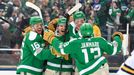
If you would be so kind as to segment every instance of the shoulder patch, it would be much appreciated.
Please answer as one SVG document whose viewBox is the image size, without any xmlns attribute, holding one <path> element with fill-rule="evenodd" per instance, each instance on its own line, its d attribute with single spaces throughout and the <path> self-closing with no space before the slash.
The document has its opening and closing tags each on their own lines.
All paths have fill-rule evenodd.
<svg viewBox="0 0 134 75">
<path fill-rule="evenodd" d="M 36 33 L 32 31 L 32 32 L 29 33 L 29 40 L 34 40 L 36 38 L 37 34 L 38 33 Z"/>
</svg>

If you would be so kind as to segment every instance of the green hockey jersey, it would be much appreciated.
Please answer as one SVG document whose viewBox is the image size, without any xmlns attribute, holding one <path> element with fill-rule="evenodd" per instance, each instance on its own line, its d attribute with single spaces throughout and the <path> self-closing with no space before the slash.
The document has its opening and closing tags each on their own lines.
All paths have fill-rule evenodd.
<svg viewBox="0 0 134 75">
<path fill-rule="evenodd" d="M 45 44 L 44 45 L 44 41 L 41 35 L 36 33 L 32 31 L 30 31 L 30 32 L 26 34 L 23 40 L 22 44 L 21 53 L 21 57 L 20 62 L 17 68 L 17 73 L 24 72 L 28 72 L 34 75 L 41 75 L 43 70 L 43 66 L 44 60 L 51 59 L 51 58 L 55 58 L 55 56 L 52 56 L 50 50 L 44 48 Z"/>
<path fill-rule="evenodd" d="M 55 58 L 51 60 L 49 60 L 48 59 L 47 64 L 46 68 L 53 70 L 65 72 L 72 72 L 73 70 L 72 60 L 69 56 L 69 60 L 65 60 L 64 58 Z M 68 41 L 69 39 L 69 35 L 67 32 L 67 34 L 63 36 L 58 36 L 57 38 L 61 41 L 65 41 L 63 40 Z M 61 69 L 61 65 L 62 63 L 62 67 Z M 67 39 L 64 39 L 65 38 Z"/>
<path fill-rule="evenodd" d="M 131 21 L 134 21 L 134 9 L 130 9 L 129 8 L 128 13 L 126 16 L 127 19 Z"/>
<path fill-rule="evenodd" d="M 70 39 L 75 38 L 79 38 L 81 35 L 79 31 L 78 33 L 75 29 L 76 26 L 74 22 L 72 21 L 69 26 L 68 28 L 69 32 Z"/>
<path fill-rule="evenodd" d="M 84 75 L 91 74 L 101 67 L 101 66 L 107 62 L 105 57 L 102 56 L 104 52 L 108 54 L 113 55 L 120 51 L 122 43 L 120 38 L 119 36 L 115 36 L 114 39 L 115 40 L 111 43 L 107 41 L 103 38 L 102 37 L 92 38 L 94 37 L 88 38 L 78 38 L 68 41 L 70 42 L 63 43 L 56 38 L 52 41 L 52 46 L 59 52 L 63 54 L 70 54 L 75 60 L 76 65 L 78 69 L 80 75 Z"/>
<path fill-rule="evenodd" d="M 107 20 L 109 22 L 106 22 L 110 25 L 113 25 L 115 21 L 118 25 L 119 19 L 120 15 L 119 17 L 118 14 L 121 14 L 121 10 L 119 8 L 115 8 L 111 6 L 109 10 L 109 15 L 110 15 Z"/>
</svg>

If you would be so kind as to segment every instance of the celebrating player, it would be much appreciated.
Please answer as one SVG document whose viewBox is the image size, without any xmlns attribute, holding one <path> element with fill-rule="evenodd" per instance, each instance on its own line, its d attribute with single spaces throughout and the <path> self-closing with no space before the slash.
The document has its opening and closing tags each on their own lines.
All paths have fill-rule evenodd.
<svg viewBox="0 0 134 75">
<path fill-rule="evenodd" d="M 85 15 L 82 11 L 78 11 L 73 14 L 74 21 L 71 22 L 69 26 L 69 31 L 71 39 L 72 38 L 77 38 L 81 36 L 80 31 L 79 33 L 80 26 L 84 23 L 86 19 Z M 98 26 L 97 25 L 93 25 L 93 29 L 94 37 L 98 37 L 99 36 L 100 37 L 101 36 L 101 32 Z"/>
<path fill-rule="evenodd" d="M 113 42 L 111 43 L 107 41 L 103 38 L 102 37 L 98 37 L 96 38 L 92 37 L 93 35 L 93 29 L 92 25 L 88 24 L 90 23 L 85 23 L 80 26 L 80 33 L 82 36 L 83 37 L 73 39 L 68 42 L 64 43 L 60 41 L 56 38 L 55 38 L 53 33 L 51 31 L 45 32 L 44 33 L 44 39 L 50 43 L 56 50 L 62 54 L 70 54 L 72 58 L 76 59 L 75 60 L 75 63 L 78 69 L 80 75 L 109 75 L 108 72 L 109 74 L 108 65 L 106 63 L 107 61 L 105 57 L 103 57 L 103 53 L 106 52 L 108 54 L 113 55 L 120 51 L 122 43 L 123 38 L 122 33 L 118 32 L 115 32 L 113 35 Z"/>
<path fill-rule="evenodd" d="M 71 75 L 71 71 L 72 73 L 73 71 L 72 59 L 68 57 L 70 56 L 67 55 L 63 55 L 59 53 L 52 47 L 51 46 L 51 50 L 52 54 L 53 54 L 59 57 L 60 58 L 55 58 L 51 60 L 48 60 L 47 63 L 45 74 L 46 75 L 60 75 L 61 72 L 61 75 Z M 66 18 L 62 17 L 58 19 L 57 26 L 55 33 L 56 36 L 59 40 L 64 42 L 64 38 L 66 38 L 66 41 L 69 41 L 69 36 L 67 32 L 65 35 L 65 28 L 66 22 Z"/>
<path fill-rule="evenodd" d="M 21 57 L 20 62 L 17 68 L 17 73 L 20 73 L 20 75 L 41 75 L 43 70 L 43 66 L 44 60 L 53 58 L 56 57 L 51 55 L 51 51 L 47 49 L 44 48 L 45 44 L 44 45 L 44 41 L 41 34 L 43 29 L 42 28 L 42 20 L 38 17 L 31 17 L 30 20 L 30 24 L 32 28 L 32 30 L 31 30 L 27 33 L 24 35 L 24 38 L 22 44 Z"/>
</svg>

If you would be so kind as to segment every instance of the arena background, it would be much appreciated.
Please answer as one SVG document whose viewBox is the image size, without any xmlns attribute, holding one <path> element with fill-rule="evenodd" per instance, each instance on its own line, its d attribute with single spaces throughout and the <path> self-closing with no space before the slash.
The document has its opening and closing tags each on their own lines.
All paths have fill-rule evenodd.
<svg viewBox="0 0 134 75">
<path fill-rule="evenodd" d="M 25 23 L 22 22 L 22 20 L 34 15 L 38 15 L 38 13 L 32 9 L 29 8 L 25 6 L 25 2 L 28 1 L 33 2 L 38 6 L 40 7 L 42 11 L 45 24 L 46 25 L 53 19 L 58 16 L 65 15 L 63 14 L 67 11 L 77 3 L 79 2 L 82 3 L 82 7 L 80 10 L 84 12 L 86 14 L 86 18 L 89 19 L 89 16 L 87 15 L 91 15 L 90 11 L 93 11 L 89 8 L 94 7 L 93 10 L 98 10 L 97 13 L 98 12 L 101 12 L 103 17 L 104 15 L 110 13 L 108 12 L 102 13 L 103 11 L 105 10 L 100 9 L 100 10 L 97 9 L 94 2 L 98 0 L 0 0 L 0 18 L 2 18 L 8 21 L 9 22 L 6 22 L 1 19 L 0 20 L 0 75 L 15 75 L 16 67 L 19 61 L 20 52 L 21 42 L 23 38 L 23 37 L 21 34 L 20 28 L 23 28 Z M 117 1 L 117 6 L 122 10 L 121 15 L 120 23 L 118 24 L 116 24 L 116 28 L 115 29 L 115 25 L 109 26 L 108 23 L 100 25 L 100 29 L 102 27 L 107 27 L 103 29 L 102 30 L 102 36 L 111 42 L 112 39 L 111 38 L 113 32 L 116 31 L 120 31 L 124 34 L 124 38 L 121 52 L 118 54 L 113 56 L 105 55 L 107 57 L 110 68 L 110 75 L 117 75 L 113 73 L 116 73 L 120 66 L 127 58 L 130 54 L 134 47 L 134 24 L 129 22 L 132 22 L 132 20 L 129 20 L 129 21 L 123 18 L 128 13 L 127 10 L 132 7 L 132 4 L 129 3 L 133 0 L 114 0 L 112 1 Z M 105 0 L 109 3 L 113 0 Z M 103 9 L 104 8 L 106 8 L 108 7 L 104 5 Z M 103 18 L 103 19 L 108 17 L 106 16 L 101 18 Z M 102 1 L 106 1 L 104 0 L 99 0 Z M 95 14 L 96 12 L 92 12 Z M 134 16 L 131 17 L 134 18 Z M 114 21 L 113 24 L 115 24 Z M 87 22 L 89 21 L 88 19 Z"/>
</svg>

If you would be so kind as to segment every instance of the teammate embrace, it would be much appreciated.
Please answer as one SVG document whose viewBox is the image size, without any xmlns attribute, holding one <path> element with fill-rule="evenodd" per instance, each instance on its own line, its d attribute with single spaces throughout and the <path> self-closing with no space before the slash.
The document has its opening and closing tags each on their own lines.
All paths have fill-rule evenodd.
<svg viewBox="0 0 134 75">
<path fill-rule="evenodd" d="M 78 11 L 73 14 L 73 17 L 74 21 L 70 22 L 67 32 L 65 32 L 66 18 L 62 17 L 57 19 L 56 21 L 57 25 L 53 24 L 49 26 L 53 27 L 55 28 L 50 28 L 56 30 L 54 32 L 48 29 L 49 30 L 43 30 L 43 27 L 41 23 L 43 21 L 38 17 L 31 17 L 30 19 L 31 29 L 25 33 L 23 43 L 22 41 L 22 45 L 21 58 L 20 63 L 17 68 L 17 73 L 20 73 L 20 75 L 43 75 L 41 74 L 48 75 L 60 75 L 58 74 L 65 75 L 71 75 L 71 72 L 73 72 L 73 68 L 75 69 L 75 71 L 74 75 L 109 75 L 109 71 L 107 61 L 105 57 L 102 55 L 105 53 L 112 55 L 114 55 L 120 51 L 121 49 L 123 37 L 122 33 L 118 32 L 115 32 L 112 37 L 113 38 L 113 42 L 109 42 L 104 39 L 101 35 L 100 31 L 98 27 L 94 27 L 95 25 L 89 23 L 85 23 L 85 15 L 82 11 Z M 72 63 L 72 59 L 74 59 L 74 60 L 76 67 L 77 68 L 74 68 Z M 47 67 L 43 64 L 44 60 L 48 60 L 47 65 Z M 47 70 L 43 73 L 44 66 Z M 45 44 L 47 41 L 50 45 Z M 60 63 L 61 61 L 62 59 L 62 64 Z"/>
</svg>

